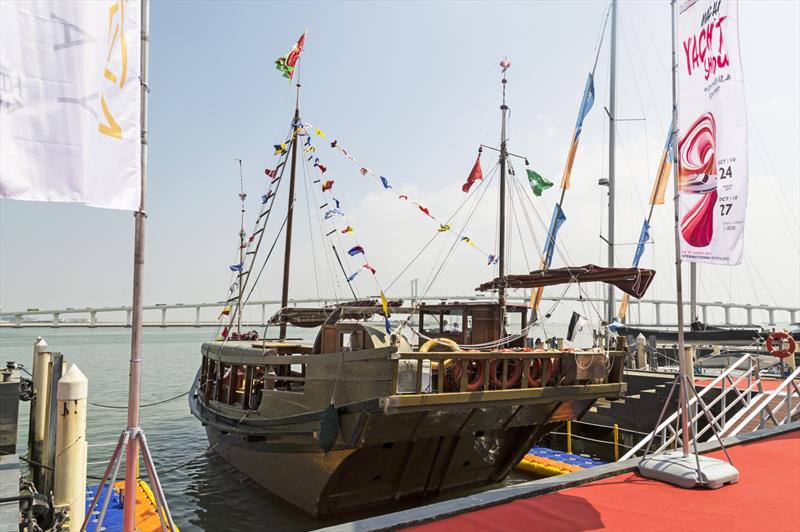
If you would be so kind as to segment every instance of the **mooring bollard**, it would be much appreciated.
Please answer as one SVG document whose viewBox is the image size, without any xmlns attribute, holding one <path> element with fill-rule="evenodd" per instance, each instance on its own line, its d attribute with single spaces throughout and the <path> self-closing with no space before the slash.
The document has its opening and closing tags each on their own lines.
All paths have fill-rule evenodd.
<svg viewBox="0 0 800 532">
<path fill-rule="evenodd" d="M 59 507 L 69 507 L 67 526 L 70 531 L 79 531 L 83 521 L 85 508 L 87 457 L 86 420 L 88 389 L 88 381 L 86 377 L 74 363 L 58 382 L 57 389 L 57 410 L 58 414 L 55 447 L 54 506 Z"/>
<path fill-rule="evenodd" d="M 50 367 L 52 359 L 52 355 L 46 342 L 39 336 L 34 346 L 33 383 L 34 392 L 31 404 L 31 418 L 30 425 L 31 429 L 30 444 L 30 455 L 32 462 L 33 478 L 34 484 L 39 490 L 43 490 L 44 472 L 43 467 L 36 465 L 45 463 L 46 449 L 46 443 L 50 385 Z"/>
</svg>

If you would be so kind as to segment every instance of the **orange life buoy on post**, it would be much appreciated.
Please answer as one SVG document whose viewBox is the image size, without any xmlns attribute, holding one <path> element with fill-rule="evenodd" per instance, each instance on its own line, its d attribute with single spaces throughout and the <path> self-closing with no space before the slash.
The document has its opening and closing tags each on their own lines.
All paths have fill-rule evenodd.
<svg viewBox="0 0 800 532">
<path fill-rule="evenodd" d="M 507 368 L 509 372 L 506 376 L 506 387 L 509 388 L 513 387 L 519 383 L 522 372 L 522 362 L 518 359 L 513 359 L 508 361 Z M 493 360 L 490 365 L 489 373 L 492 384 L 497 388 L 503 388 L 503 367 L 502 360 Z"/>
<path fill-rule="evenodd" d="M 462 358 L 452 367 L 452 376 L 455 387 L 458 389 L 464 365 L 467 367 L 467 378 L 468 380 L 467 391 L 477 391 L 483 388 L 485 378 L 484 365 L 482 361 L 478 360 L 467 360 Z"/>
<path fill-rule="evenodd" d="M 770 355 L 780 358 L 785 358 L 791 355 L 793 355 L 796 349 L 796 343 L 793 337 L 785 331 L 776 331 L 771 333 L 770 333 L 766 341 L 766 349 Z"/>
</svg>

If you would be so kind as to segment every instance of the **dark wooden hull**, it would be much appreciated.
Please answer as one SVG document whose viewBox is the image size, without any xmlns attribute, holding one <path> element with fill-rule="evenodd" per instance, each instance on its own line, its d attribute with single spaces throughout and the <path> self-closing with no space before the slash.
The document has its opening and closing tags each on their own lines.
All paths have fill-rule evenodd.
<svg viewBox="0 0 800 532">
<path fill-rule="evenodd" d="M 256 429 L 252 424 L 226 427 L 219 424 L 218 414 L 208 412 L 208 406 L 192 397 L 189 402 L 193 413 L 205 423 L 209 441 L 214 451 L 239 470 L 284 500 L 315 516 L 323 516 L 387 505 L 400 501 L 431 498 L 448 491 L 500 482 L 534 443 L 561 421 L 578 417 L 592 405 L 595 398 L 529 401 L 522 404 L 480 403 L 405 409 L 355 408 L 341 415 L 339 441 L 334 449 L 326 454 L 317 446 L 318 423 L 309 422 Z"/>
</svg>

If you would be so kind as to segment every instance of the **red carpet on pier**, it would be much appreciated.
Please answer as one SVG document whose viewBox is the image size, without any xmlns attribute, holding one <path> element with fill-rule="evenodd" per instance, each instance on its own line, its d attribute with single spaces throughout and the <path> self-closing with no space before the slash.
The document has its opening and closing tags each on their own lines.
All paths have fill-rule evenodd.
<svg viewBox="0 0 800 532">
<path fill-rule="evenodd" d="M 524 499 L 456 516 L 409 529 L 422 532 L 514 531 L 518 530 L 552 532 L 605 530 L 646 532 L 655 531 L 699 531 L 800 532 L 800 430 L 783 435 L 729 448 L 733 462 L 740 472 L 740 482 L 717 490 L 698 489 L 687 490 L 643 478 L 633 473 L 618 476 L 542 496 Z M 724 459 L 720 451 L 709 455 Z"/>
</svg>

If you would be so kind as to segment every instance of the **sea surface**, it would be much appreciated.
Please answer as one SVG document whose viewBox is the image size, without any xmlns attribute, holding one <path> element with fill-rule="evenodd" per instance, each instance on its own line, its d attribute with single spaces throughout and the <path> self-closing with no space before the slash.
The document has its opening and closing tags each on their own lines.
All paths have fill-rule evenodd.
<svg viewBox="0 0 800 532">
<path fill-rule="evenodd" d="M 204 429 L 190 413 L 186 396 L 166 403 L 142 408 L 140 424 L 146 435 L 174 520 L 181 530 L 228 531 L 252 530 L 305 531 L 370 515 L 349 515 L 337 520 L 317 520 L 285 503 L 230 466 L 215 454 L 207 452 L 208 446 Z M 21 329 L 0 328 L 0 363 L 13 360 L 32 369 L 33 346 L 38 336 L 43 337 L 53 352 L 61 352 L 68 363 L 77 365 L 89 380 L 89 403 L 87 428 L 89 475 L 99 477 L 103 472 L 115 444 L 126 424 L 130 328 L 33 328 Z M 144 328 L 141 403 L 145 405 L 173 397 L 188 391 L 199 364 L 201 343 L 210 340 L 214 332 L 211 328 Z M 20 403 L 18 452 L 23 455 L 27 453 L 29 403 Z M 290 336 L 306 338 L 315 331 L 299 329 L 290 332 Z M 506 483 L 516 483 L 530 479 L 514 475 Z M 123 407 L 104 408 L 92 404 Z M 90 478 L 89 485 L 99 482 Z"/>
</svg>

